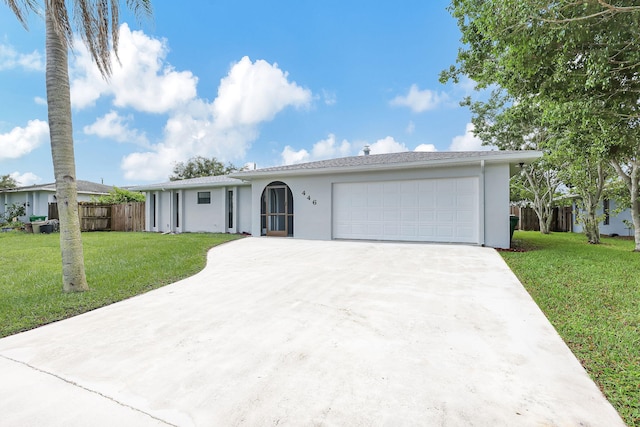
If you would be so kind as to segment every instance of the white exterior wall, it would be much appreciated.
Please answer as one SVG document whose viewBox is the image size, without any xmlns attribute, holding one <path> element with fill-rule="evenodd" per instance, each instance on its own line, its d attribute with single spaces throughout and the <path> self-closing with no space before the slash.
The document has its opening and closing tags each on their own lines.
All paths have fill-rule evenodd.
<svg viewBox="0 0 640 427">
<path fill-rule="evenodd" d="M 201 189 L 194 189 L 184 190 L 183 194 L 184 214 L 182 227 L 183 231 L 194 232 L 215 232 L 222 233 L 226 232 L 226 219 L 225 215 L 226 199 L 226 187 L 221 188 Z M 198 192 L 210 192 L 211 204 L 198 204 L 197 196 Z"/>
<path fill-rule="evenodd" d="M 158 226 L 160 232 L 168 232 L 175 231 L 174 223 L 172 220 L 172 199 L 174 192 L 172 191 L 168 191 L 159 193 L 159 198 L 160 202 L 158 208 L 159 219 Z"/>
<path fill-rule="evenodd" d="M 54 195 L 56 193 L 36 191 L 38 192 L 27 192 L 5 193 L 3 194 L 2 209 L 1 213 L 4 213 L 9 205 L 16 203 L 23 204 L 27 203 L 25 216 L 18 218 L 24 222 L 28 222 L 30 216 L 48 216 L 48 203 L 55 202 Z"/>
<path fill-rule="evenodd" d="M 494 247 L 509 247 L 509 166 L 505 164 L 486 166 L 483 180 L 480 160 L 476 164 L 469 166 L 396 170 L 355 173 L 338 173 L 330 175 L 316 175 L 264 178 L 252 180 L 252 229 L 255 236 L 260 236 L 260 213 L 262 193 L 267 185 L 275 181 L 280 181 L 288 185 L 292 192 L 294 201 L 293 237 L 302 239 L 329 240 L 333 239 L 332 224 L 332 184 L 344 182 L 373 182 L 377 181 L 465 177 L 480 177 L 480 183 L 484 182 L 489 190 L 482 198 L 482 187 L 480 191 L 480 219 L 481 241 L 484 228 L 485 244 Z"/>
<path fill-rule="evenodd" d="M 599 223 L 599 229 L 601 234 L 609 235 L 614 234 L 622 236 L 633 236 L 633 229 L 629 229 L 623 221 L 626 220 L 632 223 L 631 213 L 629 209 L 623 211 L 616 215 L 615 211 L 617 208 L 614 200 L 610 200 L 610 218 L 609 225 L 606 225 L 602 222 Z M 573 231 L 577 233 L 583 233 L 583 226 L 577 222 L 575 212 L 575 205 L 573 219 L 574 223 L 573 227 Z M 601 202 L 597 211 L 597 215 L 604 215 L 602 204 Z"/>
<path fill-rule="evenodd" d="M 150 191 L 145 192 L 146 202 L 146 219 L 145 230 L 152 232 L 205 232 L 226 233 L 245 232 L 250 233 L 251 197 L 251 191 L 249 186 L 219 186 L 212 187 Z M 234 227 L 228 228 L 228 191 L 234 191 Z M 210 204 L 198 204 L 198 192 L 210 192 Z M 153 226 L 154 211 L 153 200 L 154 193 L 156 197 L 155 213 L 156 217 L 156 227 Z M 178 195 L 178 206 L 176 206 L 176 195 Z"/>
<path fill-rule="evenodd" d="M 484 244 L 489 247 L 506 248 L 510 248 L 510 206 L 509 183 L 509 169 L 507 165 L 488 165 L 485 167 L 484 180 L 484 210 L 485 214 L 484 219 Z M 482 197 L 482 187 L 481 189 L 481 199 Z"/>
<path fill-rule="evenodd" d="M 235 228 L 237 233 L 252 233 L 252 192 L 250 186 L 245 186 L 241 187 L 236 187 L 237 191 L 235 210 L 236 210 L 236 218 L 237 224 Z M 258 213 L 259 211 L 259 204 L 258 206 Z"/>
</svg>

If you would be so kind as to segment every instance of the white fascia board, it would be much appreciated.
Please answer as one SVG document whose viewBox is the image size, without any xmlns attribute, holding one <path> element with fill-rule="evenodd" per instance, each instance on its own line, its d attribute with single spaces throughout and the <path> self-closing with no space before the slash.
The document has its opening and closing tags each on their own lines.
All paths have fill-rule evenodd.
<svg viewBox="0 0 640 427">
<path fill-rule="evenodd" d="M 238 182 L 220 182 L 200 183 L 188 184 L 184 185 L 160 184 L 154 184 L 147 186 L 137 186 L 132 188 L 131 191 L 143 192 L 148 191 L 155 191 L 176 190 L 191 189 L 210 188 L 223 187 L 246 186 L 250 185 L 249 183 L 242 180 L 238 180 Z"/>
<path fill-rule="evenodd" d="M 516 165 L 519 163 L 528 163 L 542 156 L 542 151 L 523 150 L 521 155 L 519 152 L 517 156 L 512 153 L 487 157 L 451 158 L 447 159 L 412 162 L 355 166 L 342 166 L 312 169 L 305 169 L 277 170 L 261 172 L 258 170 L 249 172 L 244 176 L 242 172 L 228 175 L 234 178 L 249 181 L 260 178 L 282 176 L 296 176 L 319 175 L 338 173 L 365 172 L 425 168 L 448 166 L 463 166 L 473 164 L 478 164 L 483 161 L 487 164 L 504 163 L 512 165 Z"/>
</svg>

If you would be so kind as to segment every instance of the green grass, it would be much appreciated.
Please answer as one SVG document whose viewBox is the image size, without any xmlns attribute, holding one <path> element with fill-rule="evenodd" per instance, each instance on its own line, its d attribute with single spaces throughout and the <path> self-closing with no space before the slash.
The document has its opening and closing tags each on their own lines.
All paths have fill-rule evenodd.
<svg viewBox="0 0 640 427">
<path fill-rule="evenodd" d="M 640 253 L 633 253 L 633 241 L 616 238 L 603 238 L 601 245 L 588 245 L 583 235 L 571 233 L 558 233 L 543 235 L 537 232 L 515 232 L 513 241 L 514 246 L 524 248 L 527 252 L 501 252 L 503 257 L 570 348 L 629 426 L 640 426 Z"/>
<path fill-rule="evenodd" d="M 164 235 L 152 233 L 129 233 L 107 232 L 82 233 L 86 273 L 90 290 L 82 293 L 66 294 L 62 292 L 61 261 L 59 246 L 59 234 L 28 234 L 20 232 L 0 233 L 0 338 L 69 317 L 137 295 L 193 275 L 205 267 L 207 249 L 241 236 L 222 234 L 194 234 Z"/>
</svg>

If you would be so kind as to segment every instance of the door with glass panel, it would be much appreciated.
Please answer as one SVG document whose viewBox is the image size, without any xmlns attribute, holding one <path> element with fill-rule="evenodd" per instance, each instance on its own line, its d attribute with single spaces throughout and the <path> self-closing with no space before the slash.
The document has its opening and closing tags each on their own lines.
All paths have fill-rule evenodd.
<svg viewBox="0 0 640 427">
<path fill-rule="evenodd" d="M 262 198 L 262 207 L 261 212 L 262 218 L 262 235 L 273 236 L 293 236 L 293 203 L 291 191 L 287 185 L 279 182 L 268 185 L 265 189 Z"/>
</svg>

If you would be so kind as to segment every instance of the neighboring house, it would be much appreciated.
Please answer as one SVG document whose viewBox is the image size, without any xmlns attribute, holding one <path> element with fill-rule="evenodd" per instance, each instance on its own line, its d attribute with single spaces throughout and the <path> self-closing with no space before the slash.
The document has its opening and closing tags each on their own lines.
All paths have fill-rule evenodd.
<svg viewBox="0 0 640 427">
<path fill-rule="evenodd" d="M 542 153 L 534 151 L 481 151 L 477 152 L 411 152 L 351 157 L 232 173 L 230 176 L 202 178 L 132 188 L 147 193 L 147 230 L 167 232 L 207 231 L 218 232 L 246 232 L 255 236 L 286 236 L 304 239 L 329 240 L 333 239 L 463 243 L 505 248 L 510 246 L 509 213 L 509 178 L 519 170 L 518 165 L 537 159 Z"/>
<path fill-rule="evenodd" d="M 615 201 L 610 199 L 604 199 L 599 205 L 597 212 L 598 215 L 602 215 L 602 220 L 599 225 L 600 234 L 609 235 L 632 236 L 634 232 L 632 226 L 632 219 L 630 209 L 626 209 L 616 214 L 617 207 Z M 574 203 L 573 216 L 574 223 L 573 227 L 573 231 L 579 233 L 583 233 L 583 226 L 577 222 L 577 216 L 578 208 Z"/>
<path fill-rule="evenodd" d="M 56 203 L 56 187 L 55 183 L 48 183 L 10 189 L 0 189 L 0 215 L 4 214 L 7 206 L 18 203 L 25 205 L 26 215 L 18 219 L 24 222 L 28 222 L 30 216 L 48 216 L 49 203 Z M 77 180 L 78 202 L 90 201 L 91 197 L 107 194 L 111 191 L 113 187 L 87 181 Z"/>
</svg>

